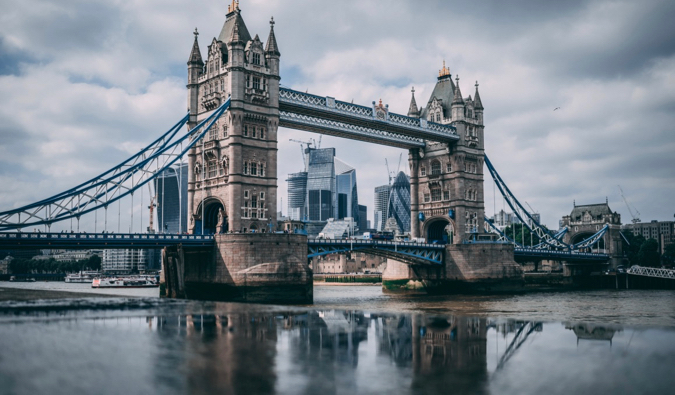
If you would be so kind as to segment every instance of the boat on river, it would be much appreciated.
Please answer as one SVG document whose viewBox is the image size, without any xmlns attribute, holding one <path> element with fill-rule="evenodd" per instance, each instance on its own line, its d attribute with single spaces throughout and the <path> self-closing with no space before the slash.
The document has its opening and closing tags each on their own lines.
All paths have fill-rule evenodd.
<svg viewBox="0 0 675 395">
<path fill-rule="evenodd" d="M 159 282 L 156 276 L 127 276 L 125 277 L 98 277 L 93 279 L 92 284 L 92 288 L 142 288 L 159 287 Z"/>
<path fill-rule="evenodd" d="M 73 274 L 69 274 L 65 277 L 64 281 L 68 283 L 91 283 L 93 279 L 100 275 L 100 272 L 96 271 L 80 271 L 79 273 Z"/>
</svg>

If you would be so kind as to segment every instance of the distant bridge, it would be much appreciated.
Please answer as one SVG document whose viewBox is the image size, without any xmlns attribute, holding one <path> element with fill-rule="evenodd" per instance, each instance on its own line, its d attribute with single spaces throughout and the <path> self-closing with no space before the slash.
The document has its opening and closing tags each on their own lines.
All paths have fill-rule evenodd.
<svg viewBox="0 0 675 395">
<path fill-rule="evenodd" d="M 444 263 L 445 244 L 440 244 L 420 243 L 377 240 L 338 240 L 330 239 L 326 240 L 318 239 L 308 239 L 309 258 L 335 253 L 343 253 L 349 251 L 359 251 L 384 256 L 408 263 L 413 264 L 426 264 L 439 265 Z"/>
</svg>

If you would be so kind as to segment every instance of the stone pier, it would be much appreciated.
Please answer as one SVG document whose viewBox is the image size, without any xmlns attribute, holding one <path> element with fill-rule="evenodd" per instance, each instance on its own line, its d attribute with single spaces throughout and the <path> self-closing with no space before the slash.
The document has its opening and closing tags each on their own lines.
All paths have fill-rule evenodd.
<svg viewBox="0 0 675 395">
<path fill-rule="evenodd" d="M 226 301 L 241 301 L 261 303 L 313 303 L 313 285 L 312 272 L 307 263 L 307 236 L 294 234 L 250 233 L 248 234 L 228 234 L 216 235 L 215 246 L 211 251 L 185 251 L 181 261 L 179 251 L 164 251 L 163 268 L 166 277 L 164 296 L 203 300 Z M 183 262 L 183 271 L 176 266 Z"/>
<path fill-rule="evenodd" d="M 502 244 L 450 244 L 445 247 L 445 265 L 411 265 L 389 259 L 382 278 L 383 290 L 391 292 L 441 294 L 473 292 L 507 292 L 523 290 L 524 284 L 523 270 L 519 264 L 514 261 L 513 246 Z"/>
</svg>

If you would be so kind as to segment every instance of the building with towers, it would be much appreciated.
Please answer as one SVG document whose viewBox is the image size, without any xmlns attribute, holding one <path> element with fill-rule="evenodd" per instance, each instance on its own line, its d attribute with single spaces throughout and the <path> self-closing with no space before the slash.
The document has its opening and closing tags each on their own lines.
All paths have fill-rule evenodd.
<svg viewBox="0 0 675 395">
<path fill-rule="evenodd" d="M 238 2 L 233 2 L 228 8 L 224 24 L 219 34 L 209 42 L 204 60 L 199 46 L 197 29 L 188 63 L 188 108 L 191 115 L 187 126 L 191 129 L 206 118 L 230 96 L 231 100 L 229 111 L 220 118 L 205 137 L 189 151 L 188 197 L 189 233 L 218 233 L 230 231 L 262 231 L 276 228 L 277 176 L 277 143 L 280 53 L 274 33 L 274 20 L 270 20 L 270 32 L 264 44 L 257 35 L 251 37 L 242 17 Z"/>
<path fill-rule="evenodd" d="M 483 187 L 484 136 L 483 107 L 476 82 L 474 96 L 464 97 L 461 92 L 458 75 L 453 82 L 449 68 L 444 64 L 438 75 L 436 84 L 425 106 L 418 108 L 413 89 L 408 116 L 422 119 L 428 122 L 451 125 L 455 127 L 460 140 L 452 144 L 433 142 L 428 142 L 424 149 L 409 150 L 411 207 L 411 237 L 425 237 L 430 241 L 437 240 L 458 243 L 470 238 L 481 229 L 484 216 Z"/>
</svg>

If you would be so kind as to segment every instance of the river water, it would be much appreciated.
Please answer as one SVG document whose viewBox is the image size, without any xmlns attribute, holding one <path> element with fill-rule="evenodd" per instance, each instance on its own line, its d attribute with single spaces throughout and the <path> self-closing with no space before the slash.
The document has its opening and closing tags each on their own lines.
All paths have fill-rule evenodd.
<svg viewBox="0 0 675 395">
<path fill-rule="evenodd" d="M 157 289 L 93 290 L 86 284 L 44 283 L 0 283 L 0 287 L 18 287 L 92 293 L 100 292 L 120 297 L 12 302 L 0 302 L 0 394 L 70 394 L 74 393 L 123 394 L 214 394 L 422 394 L 453 393 L 482 394 L 594 394 L 613 393 L 670 394 L 675 383 L 675 291 L 591 291 L 469 296 L 408 296 L 383 294 L 378 286 L 314 286 L 315 303 L 310 306 L 271 306 L 158 299 Z"/>
</svg>

